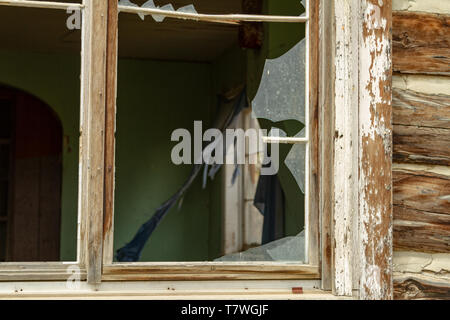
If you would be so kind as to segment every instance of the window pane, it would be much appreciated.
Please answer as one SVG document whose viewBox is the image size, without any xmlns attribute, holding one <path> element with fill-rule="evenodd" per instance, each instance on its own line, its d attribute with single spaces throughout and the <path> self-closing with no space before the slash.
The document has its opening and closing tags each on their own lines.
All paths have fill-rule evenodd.
<svg viewBox="0 0 450 320">
<path fill-rule="evenodd" d="M 305 122 L 305 48 L 306 41 L 303 39 L 284 54 L 277 58 L 266 60 L 259 87 L 256 95 L 252 102 L 253 116 L 257 118 L 263 118 L 275 123 L 284 122 L 285 125 L 290 124 L 290 136 L 305 137 L 304 130 L 301 135 L 299 129 L 304 128 Z"/>
<path fill-rule="evenodd" d="M 57 10 L 0 6 L 0 107 L 2 155 L 1 175 L 5 182 L 1 187 L 0 201 L 4 216 L 7 212 L 8 229 L 5 236 L 11 244 L 6 260 L 18 262 L 39 261 L 76 261 L 77 227 L 79 130 L 81 32 L 77 27 L 78 15 L 81 19 L 81 12 L 68 14 L 65 10 Z M 68 20 L 74 22 L 72 30 L 68 28 Z M 8 166 L 2 165 L 7 160 Z"/>
<path fill-rule="evenodd" d="M 245 31 L 237 25 L 203 23 L 167 18 L 158 23 L 149 15 L 143 21 L 136 14 L 120 13 L 119 18 L 119 49 L 118 78 L 114 247 L 116 261 L 275 261 L 304 262 L 305 145 L 265 145 L 258 139 L 277 129 L 289 136 L 304 136 L 305 109 L 304 24 L 256 23 Z M 193 1 L 195 9 L 200 13 L 232 13 L 242 12 L 241 1 Z M 269 14 L 301 15 L 304 11 L 299 1 L 276 2 L 270 0 Z M 245 38 L 248 31 L 257 33 L 261 42 L 252 44 Z M 237 138 L 227 139 L 225 129 L 232 129 Z M 193 2 L 179 0 L 173 10 Z M 235 152 L 235 156 L 224 157 L 228 152 Z M 197 158 L 204 161 L 196 164 Z"/>
</svg>

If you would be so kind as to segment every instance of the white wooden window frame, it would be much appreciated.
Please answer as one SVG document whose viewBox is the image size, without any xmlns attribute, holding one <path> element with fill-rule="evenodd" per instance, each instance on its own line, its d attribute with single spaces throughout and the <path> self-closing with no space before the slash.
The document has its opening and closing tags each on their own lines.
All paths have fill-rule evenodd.
<svg viewBox="0 0 450 320">
<path fill-rule="evenodd" d="M 306 6 L 306 15 L 299 17 L 287 17 L 254 15 L 221 15 L 187 14 L 178 12 L 164 13 L 168 16 L 183 18 L 190 18 L 197 20 L 228 22 L 239 21 L 253 21 L 306 23 L 307 46 L 306 71 L 306 109 L 305 114 L 306 120 L 306 139 L 288 138 L 290 143 L 307 144 L 307 159 L 311 156 L 311 160 L 306 161 L 306 192 L 305 203 L 306 257 L 307 263 L 257 262 L 191 262 L 187 263 L 179 262 L 143 262 L 125 263 L 113 262 L 113 206 L 109 206 L 109 211 L 105 212 L 105 220 L 109 222 L 105 228 L 104 244 L 103 273 L 102 280 L 176 280 L 224 280 L 232 278 L 245 280 L 258 279 L 274 280 L 289 279 L 309 279 L 316 280 L 320 279 L 319 260 L 319 242 L 318 237 L 319 223 L 318 196 L 314 201 L 310 201 L 310 190 L 319 185 L 317 181 L 311 189 L 310 184 L 310 164 L 312 160 L 316 163 L 313 167 L 317 170 L 317 158 L 310 155 L 309 148 L 312 134 L 317 136 L 317 125 L 311 126 L 311 122 L 317 122 L 318 118 L 311 118 L 308 105 L 311 99 L 317 102 L 317 91 L 310 91 L 309 82 L 318 79 L 310 76 L 309 72 L 317 69 L 317 65 L 310 69 L 310 49 L 317 53 L 317 46 L 310 46 L 310 20 L 313 19 L 318 26 L 318 1 L 314 2 L 316 10 L 311 14 L 309 9 L 310 5 Z M 161 14 L 165 12 L 157 9 L 145 9 L 134 7 L 118 6 L 119 12 L 140 13 L 156 13 Z M 277 138 L 277 142 L 285 143 L 285 138 Z M 110 153 L 114 152 L 114 147 L 110 146 Z M 113 162 L 106 166 L 114 168 Z M 110 197 L 113 198 L 113 190 L 110 190 Z M 114 49 L 117 56 L 117 43 Z M 111 184 L 114 178 L 110 178 Z M 316 90 L 317 85 L 313 85 Z"/>
<path fill-rule="evenodd" d="M 95 214 L 103 214 L 103 199 L 98 197 L 102 192 L 103 167 L 100 161 L 98 153 L 103 147 L 103 140 L 97 136 L 103 132 L 101 119 L 104 105 L 101 101 L 104 90 L 102 75 L 104 71 L 101 63 L 99 64 L 92 63 L 98 55 L 102 45 L 106 46 L 105 41 L 98 41 L 101 35 L 97 34 L 92 26 L 94 25 L 94 17 L 98 12 L 97 7 L 101 1 L 84 0 L 82 4 L 78 3 L 65 3 L 45 1 L 36 1 L 14 0 L 9 1 L 1 0 L 0 6 L 7 6 L 29 8 L 35 8 L 63 10 L 81 10 L 83 19 L 82 24 L 81 78 L 80 129 L 81 134 L 80 139 L 79 186 L 77 237 L 77 261 L 65 262 L 10 262 L 0 263 L 0 281 L 50 281 L 73 279 L 84 280 L 89 277 L 87 270 L 92 269 L 92 251 L 90 244 L 96 233 Z"/>
<path fill-rule="evenodd" d="M 310 69 L 309 93 L 318 92 L 308 102 L 317 108 L 310 110 L 310 117 L 317 117 L 317 136 L 310 135 L 308 140 L 295 142 L 317 144 L 319 160 L 310 177 L 320 201 L 310 205 L 309 226 L 315 229 L 310 233 L 309 265 L 300 266 L 249 264 L 233 265 L 212 263 L 112 264 L 112 215 L 108 216 L 107 211 L 113 212 L 113 205 L 104 195 L 113 192 L 113 168 L 108 161 L 114 158 L 114 143 L 108 144 L 108 130 L 114 132 L 116 71 L 110 68 L 117 63 L 117 0 L 83 0 L 83 4 L 17 0 L 0 0 L 0 5 L 56 9 L 78 8 L 83 11 L 82 40 L 81 112 L 78 248 L 77 261 L 49 263 L 0 263 L 0 276 L 0 287 L 16 286 L 19 281 L 35 281 L 27 285 L 45 295 L 64 283 L 55 280 L 68 280 L 74 275 L 67 272 L 70 266 L 77 267 L 76 275 L 83 283 L 80 293 L 95 292 L 100 288 L 122 294 L 126 291 L 108 280 L 127 280 L 129 294 L 137 293 L 145 283 L 134 280 L 152 280 L 154 292 L 159 295 L 165 290 L 158 285 L 171 289 L 197 287 L 194 280 L 202 280 L 202 286 L 207 293 L 225 290 L 257 290 L 299 285 L 309 286 L 320 278 L 322 290 L 332 290 L 335 295 L 350 296 L 356 292 L 356 297 L 367 299 L 392 298 L 392 202 L 391 156 L 390 89 L 391 58 L 390 54 L 391 0 L 333 0 L 324 6 L 325 0 L 311 0 L 318 21 L 314 26 L 317 37 L 316 50 L 320 47 L 320 53 L 309 57 L 319 66 L 314 74 Z M 245 15 L 222 17 L 204 15 L 185 18 L 214 20 L 218 19 L 230 24 L 236 20 L 267 21 L 286 18 L 262 16 L 257 17 Z M 383 176 L 371 174 L 375 170 L 383 170 Z M 108 5 L 116 7 L 115 11 L 108 10 Z"/>
</svg>

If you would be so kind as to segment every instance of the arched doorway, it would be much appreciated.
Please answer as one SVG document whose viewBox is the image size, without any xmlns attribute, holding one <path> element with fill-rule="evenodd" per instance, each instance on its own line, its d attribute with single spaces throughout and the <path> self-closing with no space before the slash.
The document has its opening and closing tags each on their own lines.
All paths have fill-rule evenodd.
<svg viewBox="0 0 450 320">
<path fill-rule="evenodd" d="M 63 132 L 61 123 L 55 112 L 47 105 L 38 99 L 21 91 L 0 86 L 0 261 L 58 261 L 60 253 L 61 193 L 62 177 L 62 140 Z"/>
</svg>

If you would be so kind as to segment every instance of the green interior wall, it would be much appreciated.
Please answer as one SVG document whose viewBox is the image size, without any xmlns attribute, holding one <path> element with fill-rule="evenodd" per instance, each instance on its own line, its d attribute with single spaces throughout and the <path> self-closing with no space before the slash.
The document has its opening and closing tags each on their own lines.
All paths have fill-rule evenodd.
<svg viewBox="0 0 450 320">
<path fill-rule="evenodd" d="M 121 59 L 119 63 L 118 91 L 116 170 L 115 231 L 114 248 L 118 249 L 133 237 L 139 226 L 149 218 L 157 207 L 176 191 L 189 175 L 191 167 L 173 165 L 170 158 L 172 148 L 177 142 L 169 142 L 172 131 L 179 128 L 193 129 L 193 120 L 202 120 L 205 128 L 211 125 L 216 111 L 217 95 L 247 82 L 250 98 L 259 85 L 259 77 L 267 57 L 273 58 L 290 48 L 303 37 L 304 26 L 272 24 L 265 27 L 266 44 L 262 50 L 244 50 L 237 47 L 231 48 L 213 63 L 187 63 Z M 76 259 L 78 175 L 79 118 L 80 84 L 80 56 L 72 55 L 0 52 L 0 83 L 23 90 L 41 99 L 53 108 L 60 117 L 64 129 L 62 207 L 61 260 L 68 261 Z M 180 209 L 173 208 L 152 236 L 142 255 L 142 261 L 197 261 L 214 259 L 221 254 L 221 178 L 219 174 L 213 182 L 208 181 L 208 188 L 203 190 L 199 178 L 184 198 Z M 303 225 L 303 215 L 298 211 L 304 200 L 294 179 L 283 165 L 279 171 L 283 186 L 294 200 L 287 203 L 287 214 L 286 229 L 287 235 L 297 234 Z M 272 0 L 266 3 L 266 10 L 272 14 L 301 13 L 296 0 L 296 7 L 287 12 Z M 281 126 L 288 132 L 297 126 L 286 123 Z M 289 150 L 286 145 L 281 151 L 282 160 Z"/>
<path fill-rule="evenodd" d="M 212 93 L 211 64 L 131 60 L 119 60 L 118 81 L 117 118 L 115 219 L 114 246 L 116 250 L 131 240 L 142 223 L 152 216 L 156 208 L 169 198 L 185 182 L 193 166 L 173 164 L 171 160 L 171 149 L 179 142 L 170 142 L 171 134 L 175 129 L 182 128 L 188 129 L 193 134 L 194 120 L 201 120 L 205 130 L 210 126 L 214 102 Z M 190 190 L 185 195 L 180 208 L 173 208 L 164 219 L 153 234 L 142 252 L 141 261 L 189 261 L 209 259 L 210 225 L 212 196 L 210 188 L 202 190 L 201 179 L 197 178 Z"/>
</svg>

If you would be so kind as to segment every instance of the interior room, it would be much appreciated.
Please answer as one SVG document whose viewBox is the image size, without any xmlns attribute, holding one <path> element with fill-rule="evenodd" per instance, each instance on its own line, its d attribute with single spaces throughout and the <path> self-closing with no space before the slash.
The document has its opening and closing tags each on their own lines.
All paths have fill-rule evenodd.
<svg viewBox="0 0 450 320">
<path fill-rule="evenodd" d="M 234 118 L 233 127 L 245 129 L 279 129 L 288 137 L 305 137 L 305 25 L 274 23 L 219 23 L 182 20 L 148 16 L 143 20 L 136 14 L 122 12 L 119 16 L 119 44 L 115 162 L 114 239 L 115 261 L 124 261 L 118 253 L 130 243 L 141 228 L 167 200 L 171 199 L 192 175 L 195 165 L 173 164 L 171 153 L 177 142 L 170 140 L 174 130 L 182 128 L 194 133 L 194 121 L 201 121 L 203 128 L 224 128 L 224 119 L 245 94 L 246 108 Z M 0 11 L 0 69 L 2 126 L 1 149 L 0 261 L 74 261 L 77 256 L 78 220 L 78 189 L 80 118 L 80 29 L 68 30 L 67 21 L 71 13 L 41 9 L 3 7 Z M 203 165 L 185 192 L 175 200 L 147 239 L 140 242 L 139 261 L 304 261 L 304 250 L 294 249 L 304 244 L 305 196 L 307 185 L 307 169 L 305 165 L 306 145 L 279 144 L 280 162 L 278 174 L 261 180 L 262 154 L 246 153 L 246 161 L 253 157 L 254 163 L 241 165 L 226 164 L 217 169 L 213 180 Z M 199 13 L 261 13 L 279 15 L 300 15 L 305 11 L 299 1 L 259 1 L 178 0 L 169 2 L 175 10 L 191 5 Z M 264 187 L 275 188 L 275 200 L 264 197 Z M 26 164 L 20 164 L 20 142 L 25 151 Z M 167 5 L 169 1 L 154 1 L 157 6 Z M 269 73 L 275 64 L 280 72 Z M 134 4 L 141 5 L 145 2 L 135 0 Z M 54 166 L 46 171 L 47 162 Z M 30 241 L 41 245 L 30 246 Z"/>
</svg>

